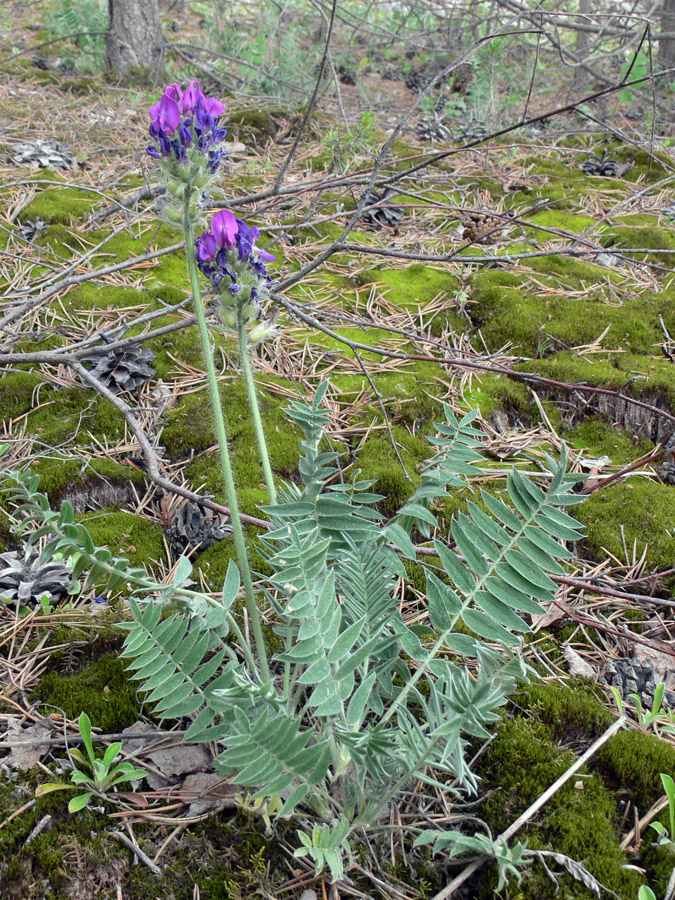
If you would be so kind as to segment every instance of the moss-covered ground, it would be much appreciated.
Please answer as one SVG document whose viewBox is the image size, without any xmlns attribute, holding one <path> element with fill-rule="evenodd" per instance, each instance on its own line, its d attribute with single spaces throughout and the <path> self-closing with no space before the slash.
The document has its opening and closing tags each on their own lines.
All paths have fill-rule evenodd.
<svg viewBox="0 0 675 900">
<path fill-rule="evenodd" d="M 297 483 L 300 435 L 283 413 L 290 397 L 307 396 L 329 378 L 330 438 L 345 474 L 372 480 L 382 514 L 391 516 L 417 488 L 445 402 L 458 414 L 479 407 L 486 459 L 484 476 L 455 490 L 436 510 L 446 538 L 452 515 L 480 499 L 479 486 L 502 498 L 511 465 L 540 476 L 545 455 L 567 444 L 571 467 L 597 481 L 635 464 L 635 471 L 593 491 L 575 512 L 585 529 L 568 572 L 581 579 L 600 569 L 616 590 L 626 578 L 647 586 L 652 599 L 671 600 L 675 559 L 675 485 L 657 470 L 663 459 L 637 464 L 675 434 L 675 228 L 659 184 L 671 167 L 638 151 L 625 178 L 588 178 L 579 167 L 586 154 L 603 148 L 622 161 L 628 149 L 593 135 L 494 147 L 481 169 L 471 155 L 454 157 L 475 167 L 471 175 L 457 175 L 447 160 L 401 181 L 392 200 L 406 209 L 396 231 L 361 225 L 351 232 L 349 250 L 334 254 L 284 294 L 332 332 L 331 336 L 282 312 L 282 337 L 254 352 L 253 366 L 275 481 Z M 61 277 L 59 289 L 28 310 L 12 331 L 8 350 L 17 355 L 0 372 L 0 420 L 11 450 L 4 468 L 31 464 L 54 508 L 69 500 L 97 543 L 164 578 L 171 566 L 167 533 L 181 499 L 153 485 L 128 421 L 109 399 L 84 386 L 56 354 L 94 336 L 132 337 L 148 333 L 156 377 L 123 401 L 150 437 L 164 477 L 226 505 L 201 354 L 187 304 L 190 292 L 182 248 L 165 253 L 181 236 L 158 221 L 150 204 L 96 218 L 97 212 L 145 183 L 131 165 L 132 150 L 144 150 L 146 94 L 16 64 L 17 85 L 72 109 L 102 96 L 120 108 L 127 135 L 96 121 L 81 148 L 83 163 L 68 173 L 1 166 L 3 205 L 14 212 L 0 234 L 9 259 L 1 277 L 13 304 L 20 290 L 39 292 Z M 226 900 L 283 894 L 289 871 L 311 883 L 310 869 L 296 869 L 288 852 L 295 839 L 285 823 L 267 835 L 259 819 L 223 811 L 170 837 L 172 825 L 140 816 L 134 833 L 151 857 L 166 843 L 161 883 L 109 834 L 113 820 L 98 810 L 68 816 L 63 794 L 47 795 L 18 813 L 48 774 L 36 766 L 0 783 L 0 896 L 9 900 L 65 900 L 94 897 L 148 898 Z M 615 719 L 611 704 L 597 682 L 568 678 L 562 648 L 569 638 L 599 676 L 607 657 L 637 653 L 622 627 L 641 634 L 645 608 L 574 590 L 564 596 L 569 607 L 591 617 L 604 631 L 563 618 L 550 624 L 526 642 L 526 659 L 543 678 L 522 689 L 494 726 L 495 737 L 477 758 L 481 800 L 470 809 L 497 835 L 522 813 Z M 675 774 L 673 741 L 644 731 L 626 730 L 613 737 L 536 815 L 519 835 L 531 850 L 554 851 L 577 861 L 622 900 L 633 900 L 645 881 L 663 897 L 672 866 L 649 830 L 626 852 L 620 840 L 661 795 L 660 772 Z M 64 612 L 33 625 L 29 639 L 0 643 L 0 671 L 14 687 L 0 713 L 14 715 L 22 708 L 73 721 L 84 709 L 102 732 L 117 733 L 141 717 L 156 722 L 118 656 L 128 590 L 107 599 L 104 620 L 74 626 Z M 338 237 L 359 195 L 331 188 L 253 216 L 279 259 L 271 271 L 282 280 L 322 252 Z M 296 133 L 299 116 L 275 104 L 233 105 L 228 114 L 229 137 L 247 144 L 247 154 L 230 158 L 222 191 L 239 198 L 271 186 L 285 149 L 273 143 Z M 242 513 L 259 518 L 267 496 L 233 340 L 214 332 L 213 342 Z M 472 880 L 466 898 L 520 900 L 590 898 L 593 893 L 559 865 L 553 882 L 538 859 L 497 895 L 496 874 L 488 865 Z M 412 898 L 431 896 L 447 882 L 444 866 L 424 855 L 411 862 L 393 844 L 383 852 L 383 872 Z M 516 212 L 508 238 L 465 248 L 458 208 L 486 207 Z M 291 183 L 332 177 L 330 155 L 321 139 L 330 122 L 318 117 L 290 171 Z M 194 556 L 194 580 L 217 594 L 235 552 L 230 538 Z M 423 568 L 410 562 L 403 601 L 425 610 Z M 384 172 L 401 173 L 421 148 L 399 138 Z M 17 544 L 4 519 L 12 501 L 0 495 L 0 551 Z M 390 897 L 355 869 L 350 873 L 363 896 Z M 253 526 L 246 534 L 255 573 L 266 571 Z M 22 239 L 18 226 L 40 218 L 47 226 L 29 243 Z M 112 147 L 107 158 L 89 161 L 87 142 Z M 387 257 L 393 247 L 446 260 Z M 53 822 L 27 846 L 27 837 L 47 813 Z M 21 106 L 2 99 L 0 109 L 20 118 Z M 511 192 L 503 186 L 507 169 L 521 180 Z M 88 612 L 95 587 L 73 605 Z M 642 189 L 639 212 L 631 213 L 631 197 Z M 96 270 L 127 262 L 128 266 L 96 276 Z M 40 663 L 16 673 L 35 652 Z M 604 641 L 609 621 L 619 637 Z M 605 393 L 581 393 L 575 384 Z M 58 749 L 47 760 L 55 770 Z M 673 609 L 663 608 L 667 628 Z"/>
</svg>

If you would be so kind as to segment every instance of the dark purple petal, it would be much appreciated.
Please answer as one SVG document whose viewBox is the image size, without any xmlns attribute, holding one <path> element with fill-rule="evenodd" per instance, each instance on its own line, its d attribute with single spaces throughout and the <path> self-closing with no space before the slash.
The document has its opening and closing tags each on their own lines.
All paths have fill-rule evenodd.
<svg viewBox="0 0 675 900">
<path fill-rule="evenodd" d="M 193 141 L 193 137 L 192 133 L 187 125 L 187 120 L 181 124 L 180 129 L 179 135 L 182 145 L 186 147 L 190 145 Z"/>
<path fill-rule="evenodd" d="M 157 159 L 161 159 L 161 155 L 155 148 L 151 147 L 147 147 L 146 150 L 147 154 L 152 157 Z"/>
<path fill-rule="evenodd" d="M 213 126 L 213 119 L 207 108 L 205 99 L 202 95 L 198 100 L 195 110 L 195 119 L 197 127 L 204 132 L 210 132 Z"/>
</svg>

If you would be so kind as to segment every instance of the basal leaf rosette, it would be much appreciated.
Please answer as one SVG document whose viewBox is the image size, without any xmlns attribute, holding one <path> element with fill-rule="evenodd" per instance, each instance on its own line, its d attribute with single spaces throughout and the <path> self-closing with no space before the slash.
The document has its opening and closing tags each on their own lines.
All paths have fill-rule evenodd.
<svg viewBox="0 0 675 900">
<path fill-rule="evenodd" d="M 160 100 L 149 109 L 150 123 L 149 131 L 154 143 L 146 149 L 149 155 L 161 161 L 162 167 L 162 178 L 168 192 L 179 204 L 170 203 L 163 208 L 163 217 L 177 225 L 182 221 L 183 209 L 178 209 L 178 205 L 184 206 L 187 201 L 194 209 L 189 210 L 194 216 L 202 194 L 214 177 L 223 158 L 227 155 L 227 151 L 219 146 L 227 134 L 227 129 L 219 125 L 224 108 L 222 103 L 213 97 L 207 98 L 203 93 L 198 81 L 191 81 L 189 87 L 184 92 L 178 84 L 167 86 Z"/>
<path fill-rule="evenodd" d="M 260 233 L 257 227 L 249 225 L 228 210 L 221 210 L 213 216 L 209 230 L 204 232 L 195 243 L 195 256 L 200 270 L 210 281 L 217 314 L 226 331 L 239 337 L 241 325 L 246 332 L 246 342 L 250 347 L 277 336 L 279 330 L 274 320 L 274 314 L 266 320 L 262 303 L 268 298 L 271 280 L 264 263 L 276 260 L 273 255 L 255 246 Z"/>
</svg>

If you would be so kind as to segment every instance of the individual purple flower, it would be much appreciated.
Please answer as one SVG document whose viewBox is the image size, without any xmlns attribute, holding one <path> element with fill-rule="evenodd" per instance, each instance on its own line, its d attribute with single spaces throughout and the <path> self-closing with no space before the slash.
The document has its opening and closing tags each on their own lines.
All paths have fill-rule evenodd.
<svg viewBox="0 0 675 900">
<path fill-rule="evenodd" d="M 215 238 L 210 232 L 204 232 L 196 242 L 196 253 L 198 261 L 203 262 L 208 262 L 215 259 L 218 248 Z"/>
<path fill-rule="evenodd" d="M 153 126 L 161 133 L 168 135 L 172 135 L 178 127 L 180 123 L 180 111 L 178 103 L 166 92 L 157 104 L 150 108 L 149 112 L 151 119 L 151 134 Z"/>
<path fill-rule="evenodd" d="M 199 81 L 192 80 L 187 89 L 182 95 L 179 101 L 180 111 L 185 115 L 192 115 L 195 111 L 200 100 L 206 100 L 201 89 Z"/>
<path fill-rule="evenodd" d="M 234 214 L 228 210 L 221 210 L 213 216 L 211 223 L 211 232 L 219 248 L 234 248 L 237 241 L 237 236 L 241 221 L 235 218 Z"/>
<path fill-rule="evenodd" d="M 179 135 L 181 143 L 184 147 L 188 146 L 193 142 L 194 138 L 192 133 L 190 129 L 190 125 L 192 124 L 192 120 L 188 119 L 181 124 L 180 129 Z"/>
</svg>

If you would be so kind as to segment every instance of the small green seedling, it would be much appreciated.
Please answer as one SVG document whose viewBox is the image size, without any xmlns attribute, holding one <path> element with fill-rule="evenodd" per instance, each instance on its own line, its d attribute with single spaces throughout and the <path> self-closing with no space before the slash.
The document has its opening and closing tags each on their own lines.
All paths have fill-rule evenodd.
<svg viewBox="0 0 675 900">
<path fill-rule="evenodd" d="M 659 836 L 658 841 L 658 845 L 675 852 L 675 782 L 671 776 L 663 773 L 660 775 L 669 804 L 669 818 L 670 830 L 668 832 L 663 824 L 659 822 L 651 823 L 651 828 L 655 830 Z"/>
<path fill-rule="evenodd" d="M 652 890 L 646 885 L 642 885 L 639 889 L 638 896 L 638 900 L 656 900 L 656 897 Z"/>
<path fill-rule="evenodd" d="M 91 735 L 91 721 L 84 711 L 80 716 L 78 724 L 86 751 L 86 756 L 78 748 L 72 748 L 68 751 L 74 771 L 71 776 L 72 784 L 62 783 L 48 783 L 40 785 L 36 790 L 36 797 L 58 790 L 75 790 L 80 786 L 86 786 L 86 792 L 71 799 L 68 805 L 69 812 L 74 813 L 86 807 L 94 796 L 100 799 L 106 799 L 109 792 L 119 784 L 141 779 L 147 774 L 144 770 L 136 769 L 128 762 L 122 762 L 114 765 L 121 751 L 122 742 L 110 743 L 102 759 L 95 756 Z"/>
<path fill-rule="evenodd" d="M 645 710 L 642 705 L 641 699 L 638 694 L 633 693 L 628 696 L 635 702 L 637 719 L 640 725 L 647 729 L 653 727 L 656 732 L 660 731 L 668 733 L 675 733 L 675 710 L 665 710 L 662 705 L 665 691 L 665 684 L 661 683 L 655 687 L 654 700 L 651 710 Z M 610 688 L 614 697 L 619 712 L 623 714 L 623 701 L 620 693 L 616 687 L 612 686 Z M 661 723 L 665 719 L 669 724 Z"/>
</svg>

